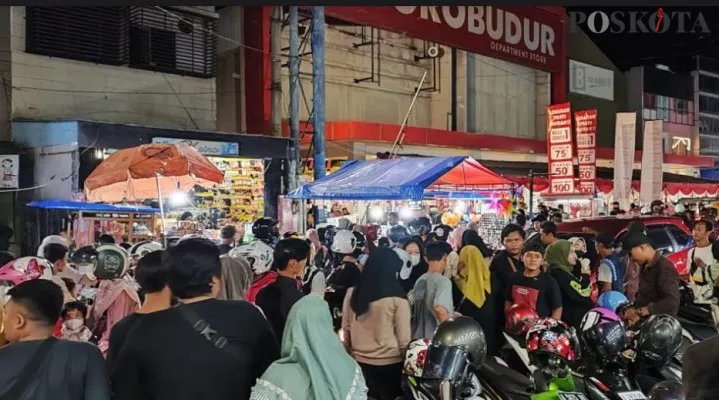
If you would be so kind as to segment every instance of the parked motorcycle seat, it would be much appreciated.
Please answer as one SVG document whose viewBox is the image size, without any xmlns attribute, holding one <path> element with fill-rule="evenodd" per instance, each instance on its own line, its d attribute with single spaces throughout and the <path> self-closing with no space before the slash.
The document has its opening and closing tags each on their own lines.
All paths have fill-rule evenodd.
<svg viewBox="0 0 719 400">
<path fill-rule="evenodd" d="M 679 317 L 678 319 L 681 326 L 693 336 L 695 340 L 701 341 L 714 336 L 717 335 L 717 329 L 711 325 L 700 323 L 695 322 Z"/>
<path fill-rule="evenodd" d="M 533 392 L 530 378 L 512 369 L 501 364 L 492 358 L 483 363 L 480 368 L 480 375 L 490 386 L 503 395 L 509 398 L 529 398 Z"/>
<path fill-rule="evenodd" d="M 711 305 L 707 304 L 695 304 L 693 305 L 686 305 L 679 308 L 678 317 L 685 320 L 697 323 L 713 323 L 713 317 L 711 311 Z"/>
</svg>

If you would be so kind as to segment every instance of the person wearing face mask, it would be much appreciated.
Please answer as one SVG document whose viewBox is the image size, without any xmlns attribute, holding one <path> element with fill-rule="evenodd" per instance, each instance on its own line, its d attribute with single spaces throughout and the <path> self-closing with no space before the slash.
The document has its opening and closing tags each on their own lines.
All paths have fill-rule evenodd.
<svg viewBox="0 0 719 400">
<path fill-rule="evenodd" d="M 452 251 L 451 246 L 444 242 L 434 242 L 428 244 L 425 258 L 428 264 L 428 271 L 419 278 L 408 295 L 411 311 L 412 339 L 431 338 L 439 324 L 451 317 L 454 312 L 454 305 L 452 295 L 452 283 L 444 274 L 447 263 L 447 256 Z"/>
<path fill-rule="evenodd" d="M 5 307 L 4 333 L 10 344 L 0 348 L 0 364 L 2 368 L 0 375 L 0 399 L 19 400 L 111 400 L 105 363 L 98 349 L 90 344 L 76 341 L 57 339 L 53 337 L 53 327 L 56 321 L 60 319 L 63 302 L 63 295 L 61 289 L 51 281 L 43 279 L 34 279 L 19 284 L 8 291 L 9 299 Z"/>
<path fill-rule="evenodd" d="M 63 339 L 88 342 L 91 339 L 92 333 L 90 329 L 85 325 L 85 320 L 87 313 L 87 308 L 82 302 L 74 301 L 65 304 L 62 311 L 61 316 L 63 323 L 61 334 L 61 338 Z"/>
<path fill-rule="evenodd" d="M 203 238 L 189 238 L 167 249 L 162 261 L 167 264 L 169 288 L 180 302 L 178 306 L 145 315 L 137 321 L 127 336 L 111 374 L 114 400 L 168 399 L 179 400 L 209 399 L 218 400 L 248 399 L 253 386 L 269 365 L 279 358 L 279 349 L 270 325 L 257 307 L 246 301 L 220 300 L 216 298 L 220 291 L 222 270 L 219 250 L 213 242 Z M 205 328 L 202 332 L 195 329 L 199 321 Z"/>
<path fill-rule="evenodd" d="M 68 264 L 68 254 L 69 252 L 67 247 L 58 243 L 49 243 L 44 248 L 44 254 L 46 259 L 52 263 L 52 271 L 46 271 L 46 273 L 51 273 L 52 275 L 51 280 L 60 287 L 63 293 L 64 303 L 67 303 L 75 300 L 66 285 L 61 276 L 57 275 L 65 269 Z"/>
<path fill-rule="evenodd" d="M 405 292 L 410 292 L 421 275 L 425 274 L 428 270 L 428 266 L 424 259 L 424 246 L 420 237 L 414 236 L 406 239 L 402 247 L 407 253 L 409 257 L 411 266 L 407 268 L 403 266 L 400 270 L 399 275 L 399 281 Z"/>
<path fill-rule="evenodd" d="M 571 243 L 566 240 L 558 240 L 546 247 L 545 256 L 545 261 L 549 268 L 550 273 L 557 283 L 561 292 L 562 300 L 562 320 L 569 325 L 578 328 L 584 315 L 595 305 L 591 298 L 592 287 L 588 274 L 575 275 L 575 267 L 578 261 L 577 256 Z"/>
<path fill-rule="evenodd" d="M 583 238 L 579 237 L 571 237 L 568 241 L 571 243 L 575 253 L 577 256 L 577 262 L 576 267 L 575 274 L 579 275 L 584 274 L 591 274 L 590 267 L 590 260 L 587 256 L 586 242 Z"/>
</svg>

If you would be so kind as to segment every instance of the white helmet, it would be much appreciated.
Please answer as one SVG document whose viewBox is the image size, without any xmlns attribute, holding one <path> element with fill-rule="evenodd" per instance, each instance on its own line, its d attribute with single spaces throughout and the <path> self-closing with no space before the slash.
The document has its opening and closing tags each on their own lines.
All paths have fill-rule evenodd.
<svg viewBox="0 0 719 400">
<path fill-rule="evenodd" d="M 129 253 L 130 257 L 137 257 L 141 258 L 147 254 L 151 252 L 164 249 L 160 243 L 151 241 L 143 241 L 135 244 L 130 248 Z"/>
<path fill-rule="evenodd" d="M 412 264 L 411 259 L 408 253 L 404 249 L 398 248 L 393 248 L 394 252 L 395 252 L 402 262 L 402 265 L 398 273 L 399 278 L 403 280 L 409 279 L 410 275 L 412 271 Z"/>
<path fill-rule="evenodd" d="M 432 340 L 427 338 L 422 338 L 411 341 L 406 351 L 403 366 L 403 374 L 408 376 L 421 378 L 424 371 L 424 365 L 427 358 L 427 352 Z"/>
<path fill-rule="evenodd" d="M 355 235 L 351 231 L 347 230 L 340 230 L 334 235 L 333 242 L 331 248 L 332 252 L 339 254 L 351 254 L 355 251 L 356 245 L 357 240 Z"/>
<path fill-rule="evenodd" d="M 274 259 L 272 247 L 260 241 L 254 241 L 250 243 L 238 246 L 231 250 L 228 255 L 233 258 L 244 258 L 250 265 L 255 274 L 259 275 L 269 271 L 271 269 Z"/>
</svg>

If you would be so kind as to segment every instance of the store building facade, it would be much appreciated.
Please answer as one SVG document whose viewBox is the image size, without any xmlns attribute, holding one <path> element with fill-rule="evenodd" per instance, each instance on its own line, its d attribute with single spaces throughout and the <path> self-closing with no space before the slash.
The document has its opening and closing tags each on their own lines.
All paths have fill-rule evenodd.
<svg viewBox="0 0 719 400">
<path fill-rule="evenodd" d="M 243 130 L 237 129 L 218 133 L 218 92 L 229 90 L 217 88 L 218 38 L 215 34 L 220 19 L 213 6 L 142 7 L 36 7 L 2 6 L 0 10 L 0 93 L 5 93 L 0 98 L 0 140 L 11 141 L 22 150 L 21 187 L 34 189 L 20 191 L 20 201 L 47 199 L 67 200 L 80 198 L 84 178 L 108 151 L 147 143 L 180 141 L 203 144 L 209 149 L 235 149 L 231 154 L 205 154 L 211 156 L 259 160 L 264 170 L 265 214 L 277 215 L 276 197 L 283 189 L 283 166 L 292 142 L 286 139 L 236 133 Z M 73 29 L 56 29 L 60 26 Z"/>
</svg>

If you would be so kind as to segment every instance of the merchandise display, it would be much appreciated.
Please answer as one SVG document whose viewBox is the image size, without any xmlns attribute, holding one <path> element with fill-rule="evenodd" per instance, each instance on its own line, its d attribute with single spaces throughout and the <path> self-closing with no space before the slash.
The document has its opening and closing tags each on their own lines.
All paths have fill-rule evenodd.
<svg viewBox="0 0 719 400">
<path fill-rule="evenodd" d="M 211 227 L 220 227 L 233 222 L 250 223 L 264 214 L 264 169 L 262 160 L 208 157 L 217 167 L 225 173 L 224 182 L 210 189 L 203 189 L 195 192 L 194 201 L 196 207 L 203 210 L 209 210 L 212 222 Z"/>
</svg>

